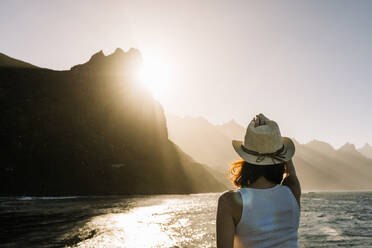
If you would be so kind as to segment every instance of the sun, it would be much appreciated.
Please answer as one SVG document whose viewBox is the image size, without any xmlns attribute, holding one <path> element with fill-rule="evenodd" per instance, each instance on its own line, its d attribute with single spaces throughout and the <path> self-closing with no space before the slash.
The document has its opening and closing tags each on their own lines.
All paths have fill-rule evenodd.
<svg viewBox="0 0 372 248">
<path fill-rule="evenodd" d="M 153 94 L 154 98 L 158 100 L 162 97 L 166 95 L 170 85 L 171 75 L 171 70 L 169 65 L 165 61 L 160 58 L 156 57 L 144 57 L 143 64 L 142 68 L 140 68 L 139 73 L 139 78 L 142 85 L 146 88 Z"/>
</svg>

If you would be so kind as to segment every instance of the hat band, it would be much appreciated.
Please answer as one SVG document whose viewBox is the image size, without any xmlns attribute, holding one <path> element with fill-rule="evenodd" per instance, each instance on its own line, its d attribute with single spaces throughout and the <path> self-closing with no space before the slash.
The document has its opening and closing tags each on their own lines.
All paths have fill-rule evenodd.
<svg viewBox="0 0 372 248">
<path fill-rule="evenodd" d="M 288 151 L 285 149 L 284 143 L 281 148 L 276 151 L 272 153 L 261 153 L 251 150 L 247 149 L 244 145 L 241 145 L 242 150 L 247 153 L 253 155 L 257 156 L 256 161 L 256 162 L 260 162 L 265 159 L 266 156 L 271 158 L 274 164 L 276 164 L 274 160 L 274 159 L 278 160 L 282 162 L 285 162 L 285 158 L 284 154 Z"/>
</svg>

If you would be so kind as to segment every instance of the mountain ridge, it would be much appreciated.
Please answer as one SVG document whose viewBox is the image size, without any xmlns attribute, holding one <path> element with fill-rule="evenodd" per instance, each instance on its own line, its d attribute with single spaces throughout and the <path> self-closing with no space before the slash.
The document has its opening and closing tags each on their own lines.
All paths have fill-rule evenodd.
<svg viewBox="0 0 372 248">
<path fill-rule="evenodd" d="M 357 150 L 366 157 L 369 158 L 371 158 L 372 160 L 372 146 L 370 145 L 368 144 L 370 143 L 364 143 L 366 144 L 362 147 L 358 149 Z"/>
<path fill-rule="evenodd" d="M 38 67 L 29 63 L 25 62 L 21 60 L 16 59 L 6 55 L 0 52 L 0 67 L 11 68 L 27 68 L 34 69 L 38 69 L 41 67 Z"/>
<path fill-rule="evenodd" d="M 290 138 L 294 141 L 296 148 L 295 155 L 293 159 L 296 169 L 304 190 L 343 190 L 372 189 L 372 158 L 367 156 L 372 154 L 372 147 L 367 146 L 361 151 L 362 148 L 356 149 L 354 144 L 347 142 L 338 149 L 333 148 L 329 143 L 315 139 L 305 144 L 300 143 L 294 138 Z M 233 150 L 231 144 L 231 140 L 236 139 L 243 140 L 245 130 L 241 125 L 239 132 L 244 131 L 237 139 L 238 134 L 232 130 L 221 130 L 221 129 L 230 127 L 229 122 L 222 124 L 209 126 L 209 131 L 205 132 L 205 127 L 200 127 L 195 123 L 189 123 L 193 119 L 189 119 L 187 124 L 182 123 L 182 119 L 178 119 L 178 122 L 168 122 L 168 129 L 170 133 L 170 139 L 183 148 L 197 161 L 203 161 L 211 165 L 213 169 L 226 176 L 230 162 L 240 158 Z M 213 142 L 205 142 L 210 136 L 214 137 Z M 186 132 L 186 139 L 182 139 L 181 132 Z M 224 134 L 222 138 L 221 133 Z"/>
<path fill-rule="evenodd" d="M 118 48 L 114 53 L 104 57 L 102 52 L 95 53 L 90 60 L 67 71 L 57 71 L 41 68 L 0 67 L 0 99 L 2 103 L 0 126 L 1 161 L 0 168 L 0 195 L 81 195 L 186 193 L 217 192 L 227 189 L 209 171 L 206 166 L 196 162 L 169 139 L 163 107 L 145 90 L 136 82 L 134 69 L 141 63 L 142 58 L 137 49 L 126 52 Z"/>
</svg>

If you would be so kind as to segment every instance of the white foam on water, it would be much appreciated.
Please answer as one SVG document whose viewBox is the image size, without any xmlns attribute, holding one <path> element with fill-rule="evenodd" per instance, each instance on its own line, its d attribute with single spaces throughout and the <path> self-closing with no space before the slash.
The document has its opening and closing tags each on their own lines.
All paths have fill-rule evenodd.
<svg viewBox="0 0 372 248">
<path fill-rule="evenodd" d="M 343 239 L 340 234 L 336 229 L 332 228 L 329 226 L 325 226 L 321 228 L 321 231 L 329 237 L 326 239 L 333 240 L 341 240 Z"/>
</svg>

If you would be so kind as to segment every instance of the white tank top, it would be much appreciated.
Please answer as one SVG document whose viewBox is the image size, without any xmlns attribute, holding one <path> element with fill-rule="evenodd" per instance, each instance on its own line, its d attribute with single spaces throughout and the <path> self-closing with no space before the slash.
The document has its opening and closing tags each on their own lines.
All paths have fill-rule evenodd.
<svg viewBox="0 0 372 248">
<path fill-rule="evenodd" d="M 298 231 L 300 215 L 299 207 L 293 194 L 288 187 L 279 184 L 271 188 L 265 189 L 242 188 L 238 189 L 241 195 L 243 203 L 242 215 L 240 220 L 236 227 L 234 242 L 234 248 L 261 248 L 272 247 L 297 248 Z"/>
</svg>

